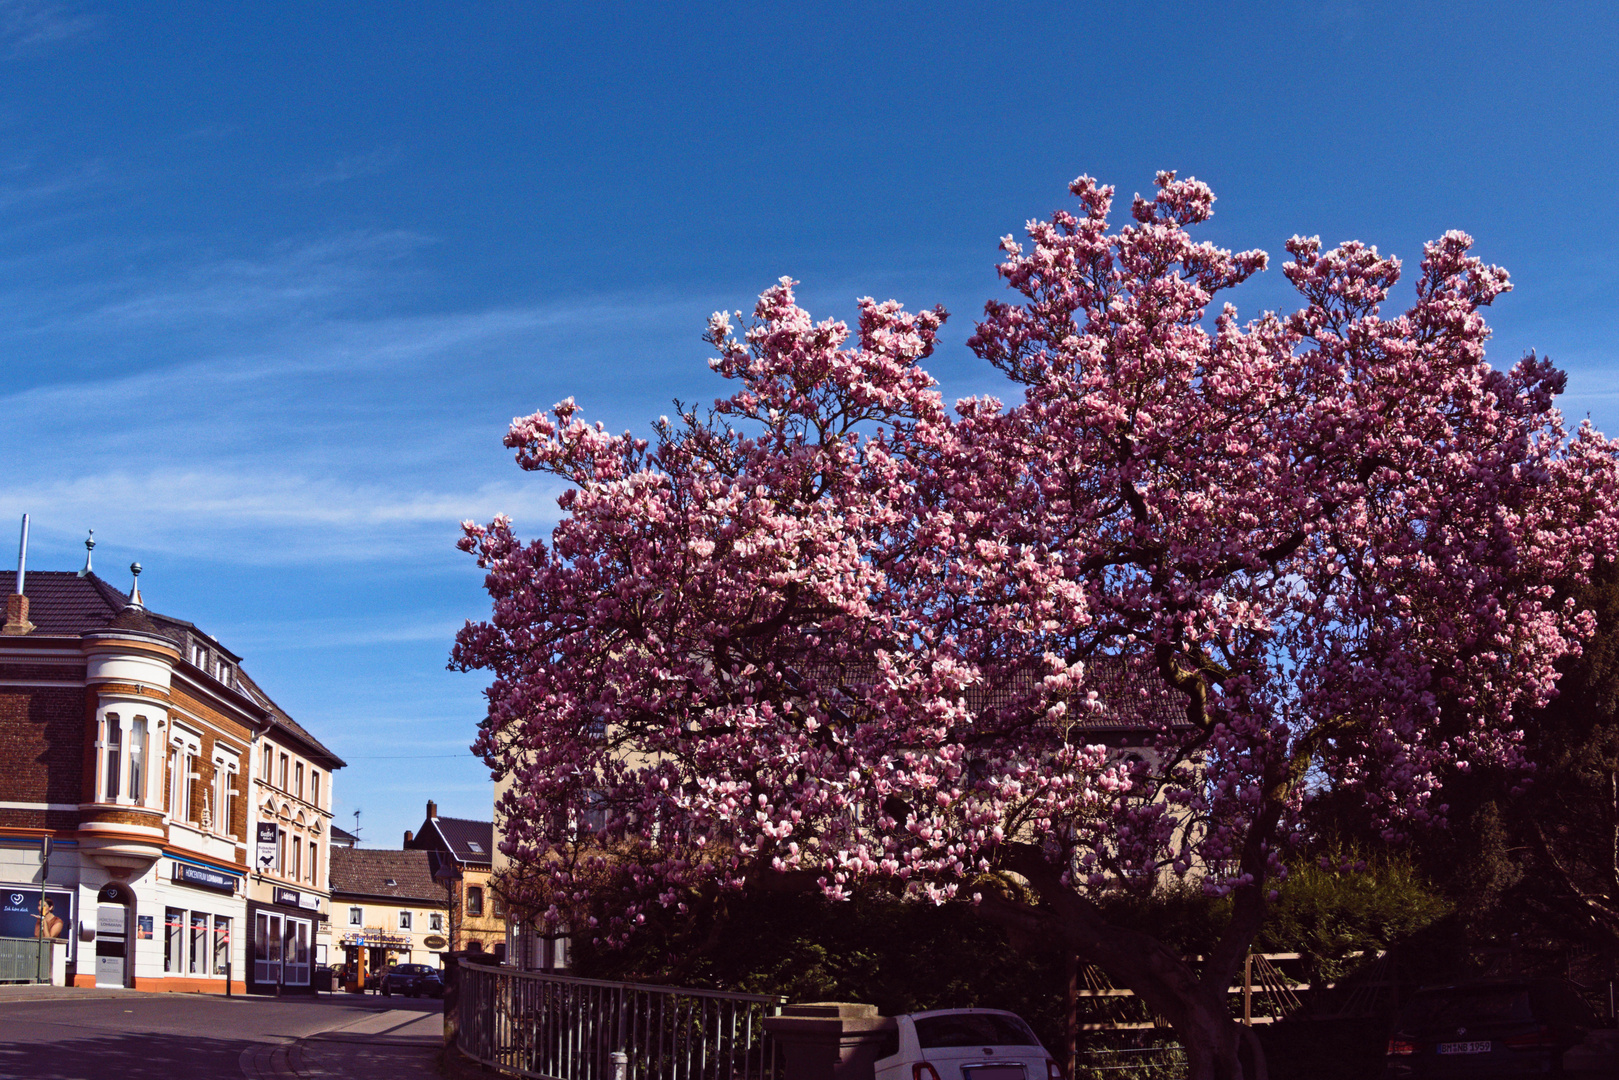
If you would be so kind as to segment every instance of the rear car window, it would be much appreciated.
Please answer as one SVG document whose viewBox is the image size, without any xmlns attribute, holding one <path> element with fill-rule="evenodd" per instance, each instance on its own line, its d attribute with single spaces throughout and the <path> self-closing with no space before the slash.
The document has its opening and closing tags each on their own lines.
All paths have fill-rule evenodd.
<svg viewBox="0 0 1619 1080">
<path fill-rule="evenodd" d="M 947 1014 L 938 1016 L 917 1018 L 914 1022 L 919 1044 L 922 1049 L 997 1045 L 1038 1046 L 1038 1040 L 1022 1020 L 1014 1016 L 994 1014 Z"/>
<path fill-rule="evenodd" d="M 1534 1020 L 1527 988 L 1508 988 L 1450 990 L 1414 996 L 1406 1012 L 1402 1027 L 1417 1028 L 1492 1023 L 1522 1023 Z"/>
</svg>

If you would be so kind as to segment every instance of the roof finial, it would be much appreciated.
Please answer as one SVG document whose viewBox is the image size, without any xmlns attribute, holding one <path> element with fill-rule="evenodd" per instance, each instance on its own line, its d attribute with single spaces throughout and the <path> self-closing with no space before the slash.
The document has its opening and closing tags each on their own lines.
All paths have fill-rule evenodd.
<svg viewBox="0 0 1619 1080">
<path fill-rule="evenodd" d="M 133 562 L 129 569 L 133 576 L 134 580 L 131 593 L 129 599 L 129 606 L 142 607 L 143 603 L 138 586 L 138 578 L 143 569 L 138 562 Z"/>
<path fill-rule="evenodd" d="M 91 557 L 95 543 L 93 536 L 93 528 L 89 532 L 89 536 L 85 542 L 86 552 L 86 561 L 84 566 L 77 576 L 81 578 L 89 576 L 92 572 L 92 561 Z"/>
</svg>

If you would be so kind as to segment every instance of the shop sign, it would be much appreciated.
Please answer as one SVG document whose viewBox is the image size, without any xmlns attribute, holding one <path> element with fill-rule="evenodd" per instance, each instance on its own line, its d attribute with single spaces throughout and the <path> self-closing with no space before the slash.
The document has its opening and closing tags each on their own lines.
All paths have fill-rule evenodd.
<svg viewBox="0 0 1619 1080">
<path fill-rule="evenodd" d="M 36 887 L 0 886 L 0 938 L 33 938 L 38 936 L 41 918 L 41 889 Z M 43 893 L 48 910 L 43 913 L 45 937 L 69 938 L 73 924 L 73 893 L 49 889 Z"/>
<path fill-rule="evenodd" d="M 424 939 L 423 943 L 426 948 L 430 950 L 441 950 L 447 947 L 448 943 L 447 939 L 439 935 L 430 935 Z"/>
<path fill-rule="evenodd" d="M 236 876 L 210 868 L 196 866 L 175 861 L 172 881 L 176 883 L 228 893 L 235 893 L 238 880 Z"/>
<path fill-rule="evenodd" d="M 312 910 L 319 910 L 319 897 L 313 894 L 306 893 L 301 895 L 300 904 L 301 907 Z"/>
<path fill-rule="evenodd" d="M 274 822 L 260 822 L 256 826 L 257 865 L 261 872 L 270 868 L 275 862 L 279 834 L 278 827 Z"/>
<path fill-rule="evenodd" d="M 280 887 L 275 887 L 273 891 L 273 899 L 275 904 L 296 907 L 300 907 L 300 892 Z"/>
</svg>

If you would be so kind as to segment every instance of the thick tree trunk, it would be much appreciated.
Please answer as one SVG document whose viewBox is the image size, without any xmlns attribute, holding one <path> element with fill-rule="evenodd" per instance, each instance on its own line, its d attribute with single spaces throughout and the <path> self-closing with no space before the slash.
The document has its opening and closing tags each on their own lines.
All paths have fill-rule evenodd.
<svg viewBox="0 0 1619 1080">
<path fill-rule="evenodd" d="M 980 905 L 982 915 L 1017 935 L 1046 947 L 1061 941 L 1071 952 L 1102 968 L 1117 985 L 1131 989 L 1153 1012 L 1169 1021 L 1185 1049 L 1188 1061 L 1188 1080 L 1266 1080 L 1267 1072 L 1263 1051 L 1252 1031 L 1233 1019 L 1227 997 L 1236 966 L 1246 952 L 1246 943 L 1233 954 L 1233 941 L 1257 926 L 1259 919 L 1239 910 L 1233 927 L 1199 972 L 1193 970 L 1180 956 L 1149 934 L 1108 924 L 1096 907 L 1061 884 L 1060 875 L 1036 856 L 1017 868 L 1040 894 L 1042 903 L 1037 907 L 1004 897 L 986 895 Z"/>
</svg>

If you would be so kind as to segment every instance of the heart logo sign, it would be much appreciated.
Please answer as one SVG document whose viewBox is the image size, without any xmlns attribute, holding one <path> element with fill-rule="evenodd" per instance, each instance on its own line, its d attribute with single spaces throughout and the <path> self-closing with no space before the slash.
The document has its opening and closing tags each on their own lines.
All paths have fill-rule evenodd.
<svg viewBox="0 0 1619 1080">
<path fill-rule="evenodd" d="M 20 905 L 25 899 L 24 895 L 20 893 L 13 893 L 11 896 L 11 902 L 14 904 Z"/>
</svg>

